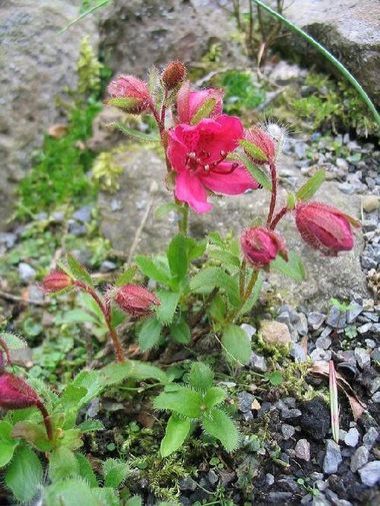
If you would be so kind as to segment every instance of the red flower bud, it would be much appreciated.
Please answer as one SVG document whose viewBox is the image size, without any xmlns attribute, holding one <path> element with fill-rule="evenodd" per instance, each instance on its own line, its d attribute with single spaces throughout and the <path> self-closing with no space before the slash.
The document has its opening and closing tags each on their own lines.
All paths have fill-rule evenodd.
<svg viewBox="0 0 380 506">
<path fill-rule="evenodd" d="M 251 158 L 254 163 L 259 164 L 269 163 L 273 162 L 275 157 L 276 151 L 275 142 L 269 134 L 263 130 L 257 127 L 253 127 L 245 131 L 245 141 L 248 141 L 249 144 L 245 145 L 243 144 L 244 149 L 247 155 Z M 249 146 L 250 143 L 253 146 Z"/>
<path fill-rule="evenodd" d="M 164 85 L 167 90 L 172 90 L 177 86 L 185 79 L 186 75 L 186 67 L 182 62 L 178 61 L 171 61 L 166 67 L 162 73 L 161 78 Z"/>
<path fill-rule="evenodd" d="M 141 286 L 131 284 L 127 284 L 117 289 L 113 298 L 120 308 L 133 316 L 138 317 L 145 316 L 151 313 L 153 309 L 152 306 L 161 304 L 155 295 L 145 288 Z"/>
<path fill-rule="evenodd" d="M 139 114 L 148 109 L 152 101 L 147 85 L 145 82 L 131 75 L 120 75 L 108 85 L 108 92 L 112 97 L 106 101 L 109 105 L 113 105 L 133 114 Z"/>
<path fill-rule="evenodd" d="M 321 250 L 324 254 L 329 255 L 336 256 L 339 251 L 352 250 L 354 242 L 351 226 L 360 226 L 357 221 L 333 207 L 323 204 L 315 202 L 309 203 L 301 203 L 296 206 L 296 225 L 304 241 L 314 248 Z"/>
<path fill-rule="evenodd" d="M 37 393 L 21 378 L 9 373 L 4 373 L 0 375 L 0 407 L 7 409 L 20 409 L 38 405 L 41 401 Z"/>
<path fill-rule="evenodd" d="M 66 288 L 73 285 L 73 281 L 68 274 L 62 271 L 57 270 L 53 270 L 45 277 L 42 283 L 44 291 L 49 292 L 57 292 Z"/>
<path fill-rule="evenodd" d="M 287 253 L 284 241 L 277 233 L 264 227 L 253 227 L 245 230 L 241 237 L 241 247 L 247 261 L 257 268 L 262 268 L 268 265 L 279 254 L 287 260 Z"/>
</svg>

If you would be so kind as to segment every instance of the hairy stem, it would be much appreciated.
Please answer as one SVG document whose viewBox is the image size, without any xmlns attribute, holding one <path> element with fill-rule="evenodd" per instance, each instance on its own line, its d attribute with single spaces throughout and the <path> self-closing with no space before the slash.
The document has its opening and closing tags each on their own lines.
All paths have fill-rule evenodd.
<svg viewBox="0 0 380 506">
<path fill-rule="evenodd" d="M 241 263 L 239 278 L 239 287 L 240 299 L 243 299 L 244 297 L 245 286 L 246 270 L 246 261 L 244 258 Z"/>
<path fill-rule="evenodd" d="M 272 185 L 272 192 L 271 197 L 270 206 L 267 219 L 267 226 L 269 226 L 272 220 L 273 215 L 275 210 L 277 197 L 277 172 L 275 164 L 272 161 L 270 164 L 271 179 Z"/>
<path fill-rule="evenodd" d="M 188 204 L 185 203 L 183 207 L 181 208 L 182 216 L 178 223 L 179 231 L 182 234 L 186 236 L 188 232 L 188 225 L 189 209 Z"/>
<path fill-rule="evenodd" d="M 252 292 L 258 278 L 259 271 L 258 270 L 254 270 L 252 273 L 251 277 L 247 286 L 247 288 L 245 292 L 243 300 L 244 300 L 243 306 L 244 305 L 251 295 Z"/>
<path fill-rule="evenodd" d="M 281 219 L 286 215 L 289 210 L 286 206 L 279 211 L 270 224 L 270 227 L 268 227 L 272 230 L 274 230 Z"/>
<path fill-rule="evenodd" d="M 110 305 L 104 303 L 99 296 L 95 290 L 90 286 L 81 281 L 75 280 L 75 285 L 89 294 L 95 301 L 104 315 L 105 322 L 107 326 L 113 345 L 117 361 L 121 363 L 125 362 L 125 353 L 122 344 L 118 335 L 115 329 L 112 324 L 111 315 L 111 309 Z"/>
<path fill-rule="evenodd" d="M 44 405 L 40 400 L 36 405 L 37 409 L 41 412 L 46 430 L 48 438 L 51 441 L 53 438 L 53 431 L 50 416 Z"/>
</svg>

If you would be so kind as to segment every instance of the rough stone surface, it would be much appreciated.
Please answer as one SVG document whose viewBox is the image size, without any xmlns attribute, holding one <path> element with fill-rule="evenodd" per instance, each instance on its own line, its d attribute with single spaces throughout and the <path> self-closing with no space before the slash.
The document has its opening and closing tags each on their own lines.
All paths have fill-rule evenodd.
<svg viewBox="0 0 380 506">
<path fill-rule="evenodd" d="M 173 211 L 160 220 L 154 218 L 154 211 L 160 204 L 171 201 L 171 194 L 166 188 L 164 182 L 166 172 L 163 161 L 153 149 L 130 146 L 127 152 L 116 155 L 115 161 L 125 169 L 120 181 L 120 191 L 115 194 L 102 193 L 99 198 L 102 232 L 112 243 L 115 249 L 128 254 L 137 228 L 140 224 L 150 200 L 153 200 L 152 208 L 141 234 L 136 252 L 152 253 L 162 251 L 177 228 L 177 218 Z M 330 298 L 349 299 L 354 292 L 365 297 L 367 296 L 365 277 L 361 269 L 359 258 L 363 247 L 363 237 L 360 231 L 356 232 L 356 240 L 354 249 L 335 258 L 323 256 L 303 243 L 295 227 L 293 218 L 289 217 L 283 220 L 279 228 L 285 236 L 288 247 L 297 251 L 303 257 L 308 279 L 302 283 L 296 283 L 274 272 L 270 276 L 270 285 L 278 291 L 285 301 L 295 307 L 300 304 L 309 304 L 315 307 L 324 307 Z M 239 234 L 244 226 L 248 226 L 256 215 L 263 215 L 267 209 L 268 195 L 264 190 L 258 190 L 253 193 L 220 199 L 213 197 L 214 209 L 206 215 L 190 215 L 190 233 L 196 237 L 202 237 L 210 231 L 217 230 L 223 234 L 229 231 Z M 336 183 L 328 181 L 316 195 L 317 200 L 333 203 L 342 210 L 359 217 L 360 209 L 359 197 L 352 195 L 348 198 L 338 190 Z M 281 166 L 293 170 L 295 175 L 299 176 L 292 159 L 284 156 L 281 161 Z M 158 190 L 152 196 L 147 181 L 152 180 L 152 176 L 157 184 Z M 284 190 L 280 190 L 280 199 L 284 199 Z"/>
<path fill-rule="evenodd" d="M 360 477 L 362 482 L 366 485 L 370 487 L 374 486 L 374 485 L 380 481 L 380 461 L 374 461 L 367 464 L 359 470 Z"/>
<path fill-rule="evenodd" d="M 369 455 L 369 451 L 368 450 L 365 446 L 361 446 L 356 450 L 351 459 L 350 468 L 352 472 L 356 472 L 368 462 Z"/>
<path fill-rule="evenodd" d="M 280 322 L 268 320 L 261 321 L 260 334 L 263 340 L 267 343 L 275 345 L 286 345 L 291 343 L 291 336 L 288 328 L 286 324 Z"/>
<path fill-rule="evenodd" d="M 6 222 L 12 211 L 15 184 L 30 166 L 32 150 L 41 145 L 43 134 L 49 126 L 60 119 L 56 109 L 55 98 L 67 87 L 75 87 L 76 77 L 76 66 L 81 38 L 87 33 L 96 48 L 97 36 L 95 32 L 96 17 L 88 16 L 62 34 L 57 33 L 78 15 L 78 2 L 67 0 L 9 0 L 0 3 L 0 65 L 1 69 L 0 82 L 0 156 L 3 164 L 0 173 L 0 229 L 5 226 Z"/>
<path fill-rule="evenodd" d="M 326 452 L 325 457 L 323 463 L 323 467 L 324 473 L 329 474 L 336 473 L 341 462 L 342 462 L 342 458 L 341 451 L 339 445 L 332 440 L 328 440 L 326 444 Z"/>
<path fill-rule="evenodd" d="M 233 21 L 224 10 L 219 7 L 217 1 L 192 0 L 188 1 L 174 0 L 163 2 L 159 0 L 152 0 L 148 2 L 141 0 L 114 0 L 108 9 L 103 9 L 100 36 L 100 44 L 107 65 L 115 72 L 133 73 L 143 76 L 152 65 L 164 64 L 171 59 L 179 58 L 186 63 L 197 61 L 206 53 L 211 44 L 217 42 L 222 44 L 224 58 L 241 61 L 242 58 L 237 50 L 237 45 L 231 41 L 230 36 L 236 29 Z"/>
<path fill-rule="evenodd" d="M 305 460 L 306 462 L 310 461 L 310 444 L 308 440 L 304 439 L 300 439 L 297 443 L 295 449 L 295 454 L 298 459 Z"/>
<path fill-rule="evenodd" d="M 287 0 L 285 4 L 286 17 L 305 30 L 329 50 L 351 71 L 379 106 L 380 103 L 380 3 L 369 0 L 338 0 L 334 2 L 327 0 Z M 305 60 L 316 62 L 315 51 L 298 36 L 291 39 L 291 48 L 305 55 Z M 326 61 L 321 61 L 326 67 Z"/>
</svg>

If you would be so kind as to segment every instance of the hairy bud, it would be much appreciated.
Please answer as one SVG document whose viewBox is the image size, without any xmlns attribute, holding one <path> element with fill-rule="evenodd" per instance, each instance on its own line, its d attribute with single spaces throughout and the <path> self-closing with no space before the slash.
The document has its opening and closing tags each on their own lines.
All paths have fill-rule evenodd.
<svg viewBox="0 0 380 506">
<path fill-rule="evenodd" d="M 324 254 L 329 255 L 336 256 L 339 251 L 347 251 L 353 248 L 354 241 L 351 226 L 360 226 L 356 220 L 333 207 L 320 203 L 312 202 L 310 203 L 301 203 L 296 206 L 296 225 L 304 241 L 314 248 L 321 250 Z"/>
<path fill-rule="evenodd" d="M 73 281 L 68 274 L 62 271 L 56 270 L 52 270 L 43 280 L 42 285 L 45 292 L 57 292 L 62 290 L 72 285 L 73 285 Z"/>
<path fill-rule="evenodd" d="M 167 90 L 171 90 L 175 88 L 182 82 L 183 82 L 186 76 L 186 67 L 182 62 L 178 61 L 172 61 L 167 65 L 162 73 L 161 78 L 164 85 Z"/>
<path fill-rule="evenodd" d="M 272 260 L 274 260 L 278 253 L 287 260 L 287 253 L 284 241 L 277 233 L 264 227 L 254 227 L 245 230 L 241 236 L 241 247 L 245 257 L 248 262 L 257 268 L 262 268 L 268 266 Z"/>
<path fill-rule="evenodd" d="M 183 123 L 190 124 L 192 120 L 207 103 L 211 103 L 211 110 L 208 112 L 207 117 L 216 118 L 222 114 L 223 104 L 223 90 L 210 88 L 198 91 L 193 91 L 191 90 L 189 81 L 185 81 L 178 92 L 177 101 L 177 107 L 178 123 Z"/>
<path fill-rule="evenodd" d="M 129 113 L 136 114 L 140 114 L 149 108 L 152 100 L 146 83 L 143 81 L 131 75 L 120 75 L 108 85 L 108 92 L 111 97 L 107 101 L 107 105 L 113 105 Z"/>
<path fill-rule="evenodd" d="M 144 287 L 137 285 L 129 284 L 120 287 L 115 292 L 113 297 L 118 306 L 123 310 L 133 316 L 138 317 L 149 315 L 152 312 L 153 306 L 161 304 L 156 296 Z"/>
<path fill-rule="evenodd" d="M 247 155 L 251 158 L 254 163 L 259 164 L 270 163 L 274 161 L 276 154 L 276 148 L 275 143 L 270 135 L 263 130 L 257 127 L 253 127 L 245 131 L 245 139 L 242 143 L 244 149 Z"/>
<path fill-rule="evenodd" d="M 0 407 L 7 409 L 20 409 L 35 406 L 41 402 L 37 393 L 22 379 L 10 373 L 4 373 L 0 375 Z"/>
</svg>

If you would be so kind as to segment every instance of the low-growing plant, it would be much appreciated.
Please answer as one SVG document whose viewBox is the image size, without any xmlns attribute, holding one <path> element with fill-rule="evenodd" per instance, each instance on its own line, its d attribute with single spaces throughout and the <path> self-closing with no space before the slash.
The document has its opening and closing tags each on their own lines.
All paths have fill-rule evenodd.
<svg viewBox="0 0 380 506">
<path fill-rule="evenodd" d="M 227 409 L 227 395 L 222 387 L 214 384 L 212 369 L 202 362 L 194 362 L 184 382 L 179 382 L 181 375 L 171 370 L 166 373 L 148 361 L 163 348 L 168 356 L 182 346 L 196 356 L 197 342 L 205 336 L 222 355 L 230 372 L 249 363 L 252 351 L 251 337 L 239 324 L 258 300 L 263 279 L 273 270 L 301 282 L 305 274 L 300 256 L 287 248 L 285 239 L 276 228 L 285 216 L 294 216 L 297 229 L 305 242 L 325 255 L 336 256 L 340 252 L 352 249 L 354 241 L 352 226 L 358 226 L 357 221 L 332 206 L 310 200 L 324 181 L 324 171 L 319 171 L 294 193 L 289 193 L 284 201 L 279 202 L 278 181 L 278 158 L 283 142 L 283 131 L 276 125 L 244 127 L 238 117 L 223 114 L 223 89 L 194 90 L 186 79 L 186 69 L 180 61 L 169 62 L 161 73 L 153 68 L 147 82 L 130 75 L 119 76 L 108 87 L 109 97 L 107 103 L 131 114 L 151 114 L 157 126 L 157 135 L 136 131 L 127 124 L 114 124 L 117 128 L 143 142 L 159 142 L 163 149 L 167 170 L 165 184 L 174 199 L 159 209 L 160 217 L 171 211 L 177 218 L 178 232 L 170 241 L 163 255 L 137 255 L 134 262 L 109 285 L 96 285 L 94 277 L 71 255 L 45 276 L 42 285 L 46 292 L 59 295 L 63 291 L 81 292 L 96 338 L 108 336 L 117 361 L 98 370 L 82 370 L 58 396 L 42 384 L 12 388 L 12 402 L 5 403 L 9 391 L 7 382 L 2 386 L 1 379 L 11 377 L 13 386 L 26 385 L 20 373 L 3 373 L 0 377 L 0 404 L 10 410 L 3 422 L 8 452 L 6 483 L 19 500 L 30 500 L 42 479 L 42 465 L 35 451 L 45 452 L 48 459 L 49 484 L 44 492 L 47 504 L 63 504 L 75 504 L 79 493 L 90 505 L 94 495 L 99 498 L 99 504 L 118 504 L 118 490 L 127 473 L 124 463 L 112 460 L 103 464 L 104 487 L 99 487 L 89 461 L 75 453 L 81 448 L 83 431 L 102 429 L 97 421 L 77 423 L 80 409 L 105 389 L 128 380 L 156 380 L 151 388 L 164 387 L 153 402 L 154 409 L 171 412 L 160 450 L 162 459 L 178 450 L 187 437 L 200 426 L 207 437 L 219 441 L 227 452 L 233 452 L 239 445 L 239 433 Z M 223 236 L 213 231 L 200 240 L 189 236 L 190 211 L 201 215 L 211 211 L 213 195 L 239 195 L 248 192 L 247 201 L 258 191 L 268 191 L 269 203 L 264 217 L 252 216 L 252 225 L 241 232 L 239 240 L 230 235 Z M 23 481 L 24 460 L 39 470 L 26 496 L 19 488 Z M 263 383 L 279 387 L 288 382 L 284 371 L 274 370 L 265 375 Z M 9 345 L 4 340 L 1 363 L 10 366 Z M 146 361 L 129 359 L 131 354 L 145 354 Z M 46 429 L 36 422 L 38 414 L 37 407 L 42 414 Z M 138 337 L 138 347 L 131 342 L 136 333 Z M 277 446 L 271 458 L 279 460 Z M 137 388 L 135 396 L 145 390 Z"/>
</svg>

